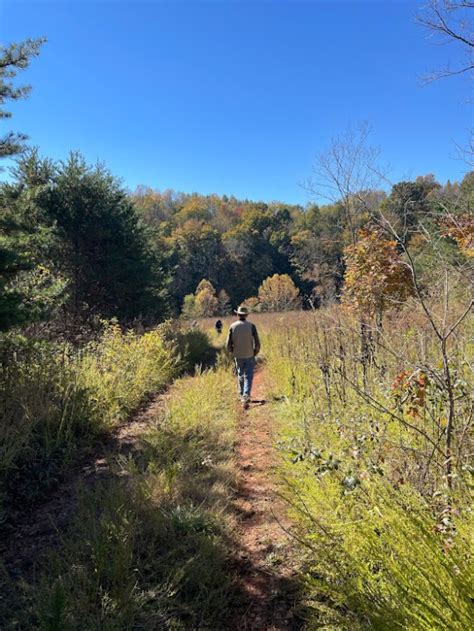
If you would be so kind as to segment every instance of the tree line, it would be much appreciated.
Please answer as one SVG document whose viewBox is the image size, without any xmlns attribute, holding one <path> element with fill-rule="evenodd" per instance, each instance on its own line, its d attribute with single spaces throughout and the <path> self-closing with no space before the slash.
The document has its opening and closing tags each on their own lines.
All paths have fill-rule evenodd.
<svg viewBox="0 0 474 631">
<path fill-rule="evenodd" d="M 315 190 L 321 200 L 325 196 L 329 203 L 301 205 L 244 200 L 232 196 L 164 191 L 142 186 L 132 193 L 103 165 L 88 165 L 79 152 L 58 163 L 41 156 L 37 149 L 24 149 L 24 135 L 10 133 L 1 139 L 0 155 L 18 157 L 8 180 L 0 184 L 0 330 L 47 319 L 67 329 L 114 317 L 127 325 L 138 319 L 150 324 L 181 313 L 188 317 L 223 314 L 244 301 L 251 309 L 270 310 L 318 307 L 343 296 L 345 272 L 349 270 L 347 294 L 355 302 L 362 300 L 356 290 L 367 277 L 367 253 L 372 253 L 389 227 L 402 237 L 375 255 L 381 276 L 410 243 L 419 267 L 433 268 L 442 248 L 444 258 L 458 259 L 472 252 L 474 188 L 474 172 L 467 173 L 461 182 L 438 183 L 433 174 L 395 183 L 388 193 L 364 176 L 349 183 L 341 169 L 347 156 L 355 155 L 360 163 L 345 165 L 351 173 L 373 172 L 374 154 L 367 145 L 364 131 L 355 146 L 353 137 L 335 141 L 330 152 L 320 159 L 319 170 L 326 178 L 327 188 Z M 42 41 L 29 41 L 3 48 L 0 54 L 1 108 L 6 102 L 27 96 L 29 87 L 15 87 L 12 80 L 39 52 Z M 422 238 L 424 232 L 436 237 L 436 254 L 431 239 Z M 2 118 L 10 116 L 2 108 Z"/>
</svg>

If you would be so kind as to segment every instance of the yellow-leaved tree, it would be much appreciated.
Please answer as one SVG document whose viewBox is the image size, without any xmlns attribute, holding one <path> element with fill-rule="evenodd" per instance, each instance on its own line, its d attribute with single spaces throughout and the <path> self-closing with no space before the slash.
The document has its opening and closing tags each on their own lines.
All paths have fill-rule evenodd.
<svg viewBox="0 0 474 631">
<path fill-rule="evenodd" d="M 214 287 L 210 281 L 203 279 L 198 285 L 194 294 L 189 294 L 185 296 L 182 311 L 182 317 L 190 319 L 193 318 L 210 317 L 219 313 L 219 300 L 217 296 Z"/>
<path fill-rule="evenodd" d="M 257 312 L 260 310 L 260 306 L 259 299 L 255 296 L 253 296 L 246 299 L 242 302 L 240 306 L 247 308 L 250 312 Z"/>
<path fill-rule="evenodd" d="M 474 217 L 466 213 L 459 215 L 449 215 L 442 223 L 442 234 L 445 236 L 449 236 L 455 240 L 461 252 L 466 256 L 472 258 L 474 257 Z"/>
<path fill-rule="evenodd" d="M 265 279 L 260 286 L 258 292 L 259 305 L 262 311 L 285 311 L 301 308 L 301 301 L 299 289 L 295 285 L 289 274 L 275 274 Z"/>
<path fill-rule="evenodd" d="M 196 310 L 200 318 L 201 317 L 209 317 L 215 315 L 218 311 L 219 304 L 215 289 L 210 281 L 203 279 L 198 285 L 195 294 L 195 300 Z"/>
</svg>

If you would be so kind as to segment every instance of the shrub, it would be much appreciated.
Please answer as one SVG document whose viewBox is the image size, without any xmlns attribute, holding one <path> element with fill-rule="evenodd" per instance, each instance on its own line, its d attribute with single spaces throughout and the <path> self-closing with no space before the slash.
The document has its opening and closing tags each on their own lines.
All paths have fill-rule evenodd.
<svg viewBox="0 0 474 631">
<path fill-rule="evenodd" d="M 301 300 L 298 289 L 288 274 L 275 274 L 263 281 L 258 291 L 258 298 L 261 311 L 286 311 L 300 308 L 301 304 Z"/>
<path fill-rule="evenodd" d="M 177 375 L 183 363 L 195 361 L 195 355 L 205 346 L 203 335 L 196 335 L 190 340 L 181 342 L 182 350 L 180 359 L 175 342 L 165 340 L 158 329 L 141 335 L 130 331 L 123 334 L 118 326 L 113 324 L 106 327 L 100 339 L 79 350 L 66 343 L 37 342 L 13 335 L 1 338 L 2 365 L 0 375 L 0 404 L 3 420 L 0 430 L 0 500 L 34 499 L 49 488 L 69 463 L 77 459 L 82 447 L 93 443 L 95 435 L 124 420 L 148 395 L 161 389 Z"/>
<path fill-rule="evenodd" d="M 123 334 L 118 325 L 110 325 L 106 329 L 100 341 L 89 346 L 81 356 L 78 365 L 78 377 L 80 385 L 88 391 L 94 410 L 94 414 L 103 425 L 115 423 L 124 419 L 140 404 L 146 395 L 160 390 L 177 374 L 178 361 L 171 348 L 166 346 L 158 330 L 149 331 L 140 336 L 131 330 Z"/>
<path fill-rule="evenodd" d="M 204 366 L 212 362 L 214 355 L 214 351 L 208 334 L 200 328 L 188 328 L 180 322 L 169 320 L 159 325 L 158 329 L 167 347 L 177 359 L 180 372 L 187 371 L 191 371 L 197 366 Z"/>
<path fill-rule="evenodd" d="M 313 599 L 315 618 L 326 623 L 345 625 L 352 619 L 352 626 L 337 628 L 430 630 L 437 628 L 460 630 L 468 628 L 473 614 L 470 561 L 469 524 L 468 516 L 464 513 L 454 520 L 455 538 L 448 544 L 436 527 L 436 521 L 427 502 L 408 485 L 396 489 L 378 473 L 361 478 L 341 463 L 336 465 L 335 460 L 324 463 L 324 455 L 310 463 L 296 464 L 289 477 L 289 501 L 300 524 L 300 536 L 307 544 L 309 551 L 306 572 L 307 588 Z"/>
<path fill-rule="evenodd" d="M 204 331 L 197 329 L 190 329 L 182 334 L 177 340 L 181 355 L 184 359 L 184 366 L 186 370 L 190 370 L 197 366 L 207 365 L 213 360 L 213 350 L 208 336 Z"/>
<path fill-rule="evenodd" d="M 410 306 L 409 327 L 406 312 L 391 316 L 386 325 L 387 338 L 374 349 L 374 362 L 367 370 L 366 382 L 357 349 L 357 319 L 337 307 L 312 314 L 274 318 L 270 336 L 265 334 L 263 344 L 280 406 L 281 478 L 295 524 L 295 535 L 306 551 L 305 581 L 308 604 L 313 610 L 309 628 L 423 630 L 468 628 L 474 615 L 472 596 L 472 554 L 469 538 L 472 527 L 472 514 L 467 499 L 470 480 L 469 449 L 464 430 L 470 424 L 472 375 L 468 368 L 472 322 L 466 321 L 450 342 L 450 367 L 456 377 L 457 416 L 453 436 L 452 482 L 447 484 L 441 443 L 449 403 L 435 367 L 441 364 L 437 339 L 419 311 Z"/>
</svg>

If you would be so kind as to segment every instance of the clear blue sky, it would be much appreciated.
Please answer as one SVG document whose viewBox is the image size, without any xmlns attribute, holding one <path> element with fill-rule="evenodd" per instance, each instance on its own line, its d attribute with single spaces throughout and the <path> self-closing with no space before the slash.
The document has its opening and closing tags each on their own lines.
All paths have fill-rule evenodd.
<svg viewBox="0 0 474 631">
<path fill-rule="evenodd" d="M 413 20 L 421 2 L 399 0 L 347 1 L 184 1 L 37 1 L 3 0 L 0 5 L 0 38 L 3 43 L 44 35 L 49 39 L 41 55 L 20 78 L 34 87 L 30 98 L 13 106 L 14 116 L 8 128 L 27 133 L 44 155 L 60 160 L 72 149 L 79 149 L 89 162 L 102 161 L 132 189 L 139 184 L 191 192 L 231 194 L 244 198 L 306 203 L 308 195 L 298 184 L 309 175 L 314 156 L 328 145 L 330 138 L 364 119 L 373 125 L 373 143 L 381 147 L 384 164 L 390 164 L 392 181 L 432 172 L 442 181 L 461 178 L 467 167 L 457 157 L 454 142 L 463 142 L 471 125 L 467 79 L 451 78 L 422 87 L 419 76 L 456 58 L 455 47 L 436 45 Z"/>
</svg>

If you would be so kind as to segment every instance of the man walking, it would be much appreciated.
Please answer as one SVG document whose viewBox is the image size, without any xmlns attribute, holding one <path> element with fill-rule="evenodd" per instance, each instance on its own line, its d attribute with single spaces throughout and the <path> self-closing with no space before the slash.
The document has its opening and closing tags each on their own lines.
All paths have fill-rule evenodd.
<svg viewBox="0 0 474 631">
<path fill-rule="evenodd" d="M 240 306 L 236 312 L 239 319 L 230 326 L 226 342 L 227 350 L 233 354 L 235 362 L 238 378 L 239 392 L 244 409 L 248 409 L 249 405 L 254 371 L 256 362 L 255 359 L 260 350 L 260 343 L 256 327 L 255 325 L 247 320 L 248 313 L 248 309 Z"/>
</svg>

